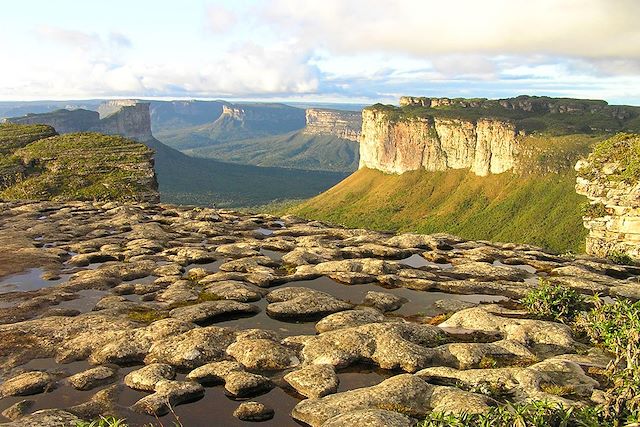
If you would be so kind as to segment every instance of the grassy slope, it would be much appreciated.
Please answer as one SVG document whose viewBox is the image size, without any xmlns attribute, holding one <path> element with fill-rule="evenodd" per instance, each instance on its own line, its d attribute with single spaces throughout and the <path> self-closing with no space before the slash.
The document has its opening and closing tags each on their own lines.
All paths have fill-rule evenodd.
<svg viewBox="0 0 640 427">
<path fill-rule="evenodd" d="M 310 170 L 322 170 L 346 172 L 356 171 L 358 164 L 358 143 L 329 135 L 315 135 L 302 132 L 291 132 L 286 134 L 269 137 L 221 143 L 208 147 L 189 150 L 185 153 L 199 157 L 214 158 L 225 161 L 244 164 L 251 164 L 261 166 L 272 166 L 305 169 Z"/>
<path fill-rule="evenodd" d="M 162 200 L 166 202 L 205 205 L 213 203 L 219 206 L 248 206 L 264 204 L 279 200 L 308 198 L 319 194 L 344 179 L 347 174 L 334 172 L 308 171 L 279 168 L 266 168 L 249 165 L 242 165 L 220 162 L 216 160 L 190 157 L 153 139 L 145 143 L 156 152 L 155 164 Z"/>
<path fill-rule="evenodd" d="M 468 238 L 510 242 L 532 243 L 557 251 L 582 251 L 586 234 L 581 221 L 580 206 L 585 199 L 574 192 L 575 176 L 571 170 L 561 174 L 518 176 L 510 172 L 480 178 L 465 170 L 451 170 L 443 172 L 414 171 L 399 175 L 388 175 L 378 171 L 362 169 L 328 191 L 289 210 L 298 215 L 340 223 L 349 226 L 429 233 L 448 232 Z"/>
</svg>

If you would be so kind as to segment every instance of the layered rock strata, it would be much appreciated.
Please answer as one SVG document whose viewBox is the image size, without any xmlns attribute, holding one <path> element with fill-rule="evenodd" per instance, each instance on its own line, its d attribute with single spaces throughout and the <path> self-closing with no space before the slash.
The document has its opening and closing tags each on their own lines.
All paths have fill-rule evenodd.
<svg viewBox="0 0 640 427">
<path fill-rule="evenodd" d="M 340 138 L 358 142 L 360 136 L 362 124 L 362 116 L 360 112 L 310 108 L 306 110 L 306 126 L 303 133 L 310 134 L 326 134 L 336 136 Z"/>
</svg>

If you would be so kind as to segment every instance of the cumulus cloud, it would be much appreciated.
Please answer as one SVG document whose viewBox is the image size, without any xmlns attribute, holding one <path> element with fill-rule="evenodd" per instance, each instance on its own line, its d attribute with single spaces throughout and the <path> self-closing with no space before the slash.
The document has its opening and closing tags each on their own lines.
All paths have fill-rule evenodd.
<svg viewBox="0 0 640 427">
<path fill-rule="evenodd" d="M 640 58 L 640 28 L 637 24 L 637 18 L 640 14 L 640 3 L 636 0 L 488 0 L 407 0 L 396 2 L 388 0 L 325 0 L 321 2 L 300 2 L 296 0 L 271 0 L 262 10 L 263 18 L 278 31 L 289 32 L 312 44 L 321 44 L 335 51 L 348 52 L 381 51 L 403 52 L 414 55 L 449 54 L 455 53 L 522 54 L 542 53 L 546 54 L 591 57 L 610 57 L 615 56 Z"/>
</svg>

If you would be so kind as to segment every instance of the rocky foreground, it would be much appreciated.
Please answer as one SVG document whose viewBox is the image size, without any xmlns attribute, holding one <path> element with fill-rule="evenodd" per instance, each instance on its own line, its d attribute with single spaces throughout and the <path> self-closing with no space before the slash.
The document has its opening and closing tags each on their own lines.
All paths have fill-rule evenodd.
<svg viewBox="0 0 640 427">
<path fill-rule="evenodd" d="M 481 412 L 496 404 L 496 390 L 513 401 L 544 399 L 570 405 L 595 404 L 603 397 L 597 375 L 609 362 L 607 355 L 576 340 L 568 325 L 529 318 L 516 302 L 545 277 L 586 294 L 640 298 L 639 268 L 618 266 L 602 259 L 553 255 L 527 245 L 467 241 L 448 235 L 399 235 L 340 228 L 287 216 L 252 215 L 229 211 L 148 204 L 40 203 L 8 203 L 0 205 L 0 376 L 0 409 L 7 426 L 68 426 L 106 414 L 125 417 L 131 426 L 179 418 L 185 426 L 242 425 L 243 421 L 265 421 L 265 425 L 351 426 L 356 425 L 410 426 L 432 411 Z"/>
</svg>

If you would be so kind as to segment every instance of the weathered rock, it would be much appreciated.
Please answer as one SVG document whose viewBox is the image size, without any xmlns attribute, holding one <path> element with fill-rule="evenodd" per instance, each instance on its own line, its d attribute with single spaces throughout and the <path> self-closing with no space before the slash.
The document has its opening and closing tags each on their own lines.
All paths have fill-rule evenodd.
<svg viewBox="0 0 640 427">
<path fill-rule="evenodd" d="M 76 427 L 82 420 L 76 416 L 63 410 L 57 409 L 46 409 L 35 412 L 31 415 L 20 418 L 19 420 L 3 424 L 4 427 L 43 427 L 47 426 L 66 427 Z"/>
<path fill-rule="evenodd" d="M 383 314 L 376 310 L 347 310 L 328 315 L 316 323 L 316 332 L 321 333 L 339 329 L 355 327 L 373 323 L 380 323 L 394 321 L 394 319 L 385 317 Z"/>
<path fill-rule="evenodd" d="M 226 356 L 225 349 L 235 340 L 236 332 L 227 328 L 221 328 L 212 326 L 201 328 L 197 328 L 176 336 L 171 336 L 157 342 L 152 345 L 145 359 L 145 363 L 165 363 L 180 368 L 193 369 L 206 363 L 223 360 Z"/>
<path fill-rule="evenodd" d="M 230 345 L 227 349 L 227 353 L 234 358 L 249 370 L 281 370 L 296 366 L 300 363 L 294 352 L 288 348 L 276 342 L 269 339 L 243 339 Z"/>
<path fill-rule="evenodd" d="M 243 371 L 243 366 L 236 362 L 226 361 L 221 362 L 215 362 L 204 365 L 191 371 L 187 376 L 188 379 L 193 380 L 205 385 L 224 384 L 227 392 L 232 395 L 238 397 L 254 396 L 270 390 L 273 386 L 271 380 L 263 376 L 256 374 Z"/>
<path fill-rule="evenodd" d="M 350 427 L 354 426 L 373 427 L 381 426 L 390 427 L 411 427 L 415 425 L 416 421 L 410 417 L 400 413 L 386 410 L 376 409 L 365 409 L 361 410 L 352 411 L 332 417 L 322 424 L 323 427 Z"/>
<path fill-rule="evenodd" d="M 79 373 L 71 376 L 67 379 L 73 387 L 79 390 L 89 390 L 101 385 L 108 383 L 115 379 L 116 371 L 110 367 L 104 366 L 99 366 Z"/>
<path fill-rule="evenodd" d="M 396 369 L 400 368 L 406 371 L 413 372 L 424 367 L 428 366 L 435 354 L 433 348 L 444 340 L 444 335 L 439 328 L 429 325 L 421 325 L 409 323 L 374 323 L 361 326 L 334 330 L 307 339 L 301 354 L 305 363 L 318 364 L 328 364 L 338 367 L 345 367 L 356 362 L 365 362 L 374 363 L 385 369 Z"/>
<path fill-rule="evenodd" d="M 329 365 L 308 365 L 287 374 L 282 378 L 300 394 L 310 398 L 318 398 L 336 392 L 339 384 L 339 380 L 334 370 L 333 366 Z"/>
<path fill-rule="evenodd" d="M 39 371 L 29 371 L 6 380 L 0 387 L 0 397 L 17 396 L 23 396 L 41 393 L 54 388 L 56 383 L 56 377 L 50 373 Z"/>
<path fill-rule="evenodd" d="M 292 411 L 292 416 L 296 419 L 315 427 L 321 425 L 332 418 L 342 414 L 347 414 L 354 411 L 372 409 L 380 409 L 399 412 L 417 418 L 424 418 L 431 410 L 450 409 L 450 402 L 456 402 L 455 412 L 479 412 L 487 409 L 491 400 L 487 397 L 447 387 L 433 386 L 425 382 L 418 377 L 410 374 L 402 374 L 390 378 L 377 385 L 330 395 L 317 399 L 309 399 L 301 401 Z M 458 395 L 452 399 L 453 394 Z"/>
<path fill-rule="evenodd" d="M 233 300 L 241 302 L 251 302 L 260 300 L 265 292 L 265 291 L 252 285 L 249 285 L 240 281 L 227 280 L 227 281 L 212 282 L 205 287 L 206 292 L 216 295 L 222 299 L 229 300 Z M 205 281 L 201 281 L 200 283 L 205 283 Z"/>
<path fill-rule="evenodd" d="M 204 389 L 199 383 L 188 381 L 181 381 L 161 380 L 156 384 L 154 393 L 139 400 L 132 407 L 133 410 L 151 415 L 161 416 L 169 412 L 170 408 L 185 402 L 197 399 L 204 395 Z"/>
<path fill-rule="evenodd" d="M 2 412 L 2 416 L 12 421 L 14 421 L 25 416 L 33 406 L 36 402 L 32 400 L 21 400 L 3 411 Z"/>
<path fill-rule="evenodd" d="M 272 291 L 267 295 L 267 299 L 270 303 L 267 307 L 267 314 L 273 318 L 282 319 L 289 319 L 310 320 L 340 311 L 351 309 L 353 305 L 332 296 L 326 293 L 307 288 L 299 287 L 285 287 Z"/>
<path fill-rule="evenodd" d="M 405 298 L 399 297 L 387 292 L 369 291 L 365 296 L 364 300 L 364 304 L 372 306 L 377 309 L 384 312 L 397 310 L 407 301 Z"/>
<path fill-rule="evenodd" d="M 243 421 L 254 421 L 256 422 L 269 420 L 273 417 L 275 413 L 273 409 L 261 403 L 257 402 L 243 402 L 234 410 L 233 415 L 237 418 Z"/>
<path fill-rule="evenodd" d="M 199 323 L 209 322 L 217 317 L 221 317 L 227 315 L 233 315 L 254 314 L 259 312 L 259 308 L 253 305 L 229 300 L 221 300 L 219 301 L 208 301 L 193 305 L 176 308 L 170 311 L 169 315 L 174 318 L 184 321 Z"/>
<path fill-rule="evenodd" d="M 460 328 L 471 329 L 489 332 L 499 332 L 503 334 L 505 339 L 512 340 L 525 344 L 543 346 L 553 351 L 564 353 L 573 351 L 574 341 L 569 327 L 558 323 L 528 319 L 517 319 L 497 316 L 489 312 L 490 306 L 466 309 L 458 312 L 438 326 L 448 328 Z"/>
<path fill-rule="evenodd" d="M 124 383 L 129 387 L 133 389 L 145 391 L 154 391 L 157 383 L 163 380 L 173 380 L 175 377 L 175 370 L 170 365 L 161 363 L 152 363 L 129 373 L 124 378 Z"/>
</svg>

